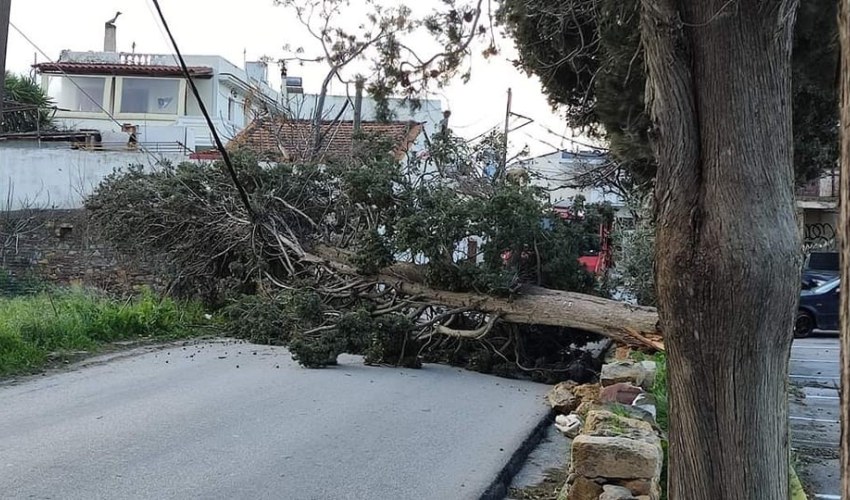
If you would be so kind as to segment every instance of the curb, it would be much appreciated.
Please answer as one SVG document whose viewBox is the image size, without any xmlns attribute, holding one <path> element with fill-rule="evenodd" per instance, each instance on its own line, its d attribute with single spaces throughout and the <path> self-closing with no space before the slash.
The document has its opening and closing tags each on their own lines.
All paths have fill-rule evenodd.
<svg viewBox="0 0 850 500">
<path fill-rule="evenodd" d="M 521 470 L 530 454 L 541 441 L 545 435 L 548 427 L 553 424 L 555 412 L 550 409 L 525 438 L 518 448 L 513 453 L 510 458 L 502 468 L 495 478 L 481 495 L 478 500 L 503 500 L 506 498 L 510 484 L 516 474 Z"/>
</svg>

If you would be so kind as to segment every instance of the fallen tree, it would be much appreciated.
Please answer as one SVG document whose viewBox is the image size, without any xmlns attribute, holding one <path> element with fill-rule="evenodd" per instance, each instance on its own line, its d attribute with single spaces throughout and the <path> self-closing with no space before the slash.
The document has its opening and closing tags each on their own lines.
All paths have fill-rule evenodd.
<svg viewBox="0 0 850 500">
<path fill-rule="evenodd" d="M 234 154 L 238 180 L 251 204 L 246 207 L 223 164 L 165 166 L 152 173 L 137 167 L 109 176 L 86 202 L 94 229 L 125 254 L 157 263 L 172 279 L 171 292 L 203 298 L 224 308 L 234 334 L 260 341 L 285 343 L 307 367 L 332 363 L 340 352 L 364 353 L 368 362 L 414 366 L 429 355 L 468 365 L 508 371 L 507 365 L 548 378 L 591 378 L 596 361 L 587 359 L 580 347 L 600 336 L 651 350 L 661 349 L 654 310 L 604 299 L 598 283 L 577 261 L 580 254 L 599 245 L 598 226 L 612 215 L 609 207 L 577 204 L 569 221 L 557 215 L 539 190 L 507 180 L 496 181 L 476 176 L 476 168 L 450 168 L 477 156 L 463 143 L 448 136 L 436 137 L 442 155 L 400 162 L 392 155 L 393 147 L 376 138 L 359 137 L 357 151 L 350 157 L 320 163 L 260 165 L 251 153 Z M 454 189 L 462 183 L 465 187 L 463 197 Z"/>
<path fill-rule="evenodd" d="M 602 335 L 620 343 L 655 350 L 664 350 L 658 325 L 658 316 L 655 308 L 639 306 L 588 294 L 548 289 L 527 284 L 518 289 L 512 296 L 507 298 L 467 292 L 454 292 L 436 289 L 426 286 L 422 270 L 411 264 L 398 263 L 383 270 L 374 280 L 391 287 L 401 294 L 418 297 L 433 303 L 453 308 L 486 313 L 510 323 L 553 326 L 573 328 Z M 324 262 L 340 271 L 356 275 L 357 271 L 346 263 L 349 257 L 344 252 L 329 248 L 322 248 L 317 253 L 322 257 L 311 257 L 311 259 Z M 455 333 L 459 336 L 475 336 Z"/>
</svg>

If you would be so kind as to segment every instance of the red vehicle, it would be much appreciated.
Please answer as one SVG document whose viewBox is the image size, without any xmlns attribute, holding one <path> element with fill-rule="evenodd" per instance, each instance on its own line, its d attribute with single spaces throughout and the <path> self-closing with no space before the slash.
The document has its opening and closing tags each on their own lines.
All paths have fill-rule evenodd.
<svg viewBox="0 0 850 500">
<path fill-rule="evenodd" d="M 584 266 L 587 271 L 596 276 L 603 276 L 607 270 L 613 266 L 613 252 L 610 233 L 611 229 L 610 225 L 600 223 L 599 234 L 600 247 L 598 251 L 589 252 L 579 257 L 579 262 Z M 583 214 L 573 215 L 569 209 L 556 207 L 555 212 L 562 218 L 566 220 L 577 219 L 583 218 Z M 506 263 L 510 260 L 511 254 L 508 250 L 502 253 L 502 260 Z M 523 251 L 521 256 L 523 260 L 531 257 L 530 251 Z"/>
<path fill-rule="evenodd" d="M 603 275 L 613 264 L 613 252 L 611 247 L 610 226 L 605 224 L 600 224 L 599 231 L 599 235 L 600 247 L 598 251 L 589 253 L 578 258 L 579 262 L 585 267 L 587 271 L 597 276 Z M 573 214 L 570 209 L 561 207 L 555 207 L 554 211 L 562 218 L 566 220 L 583 219 L 584 213 Z"/>
</svg>

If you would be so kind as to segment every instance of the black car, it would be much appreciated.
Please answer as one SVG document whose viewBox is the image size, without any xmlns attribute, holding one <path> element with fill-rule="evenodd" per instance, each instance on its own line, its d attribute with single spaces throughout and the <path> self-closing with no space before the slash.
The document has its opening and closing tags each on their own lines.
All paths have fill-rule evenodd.
<svg viewBox="0 0 850 500">
<path fill-rule="evenodd" d="M 840 279 L 834 278 L 825 283 L 810 289 L 803 289 L 801 293 L 798 313 L 795 325 L 795 337 L 799 338 L 808 337 L 815 330 L 839 330 L 840 292 Z"/>
<path fill-rule="evenodd" d="M 839 256 L 837 252 L 812 252 L 807 259 L 802 275 L 801 285 L 804 290 L 816 288 L 838 277 L 839 273 Z"/>
</svg>

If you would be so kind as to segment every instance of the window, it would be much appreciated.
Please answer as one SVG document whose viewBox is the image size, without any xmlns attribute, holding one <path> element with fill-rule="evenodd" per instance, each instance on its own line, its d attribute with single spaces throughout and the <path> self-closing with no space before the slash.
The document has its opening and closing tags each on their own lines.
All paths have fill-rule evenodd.
<svg viewBox="0 0 850 500">
<path fill-rule="evenodd" d="M 59 109 L 72 111 L 102 113 L 104 105 L 104 96 L 106 85 L 106 77 L 57 77 L 49 77 L 48 86 L 48 95 L 56 102 Z"/>
<path fill-rule="evenodd" d="M 120 113 L 177 115 L 178 105 L 180 85 L 180 80 L 144 78 L 124 78 L 122 84 Z"/>
</svg>

